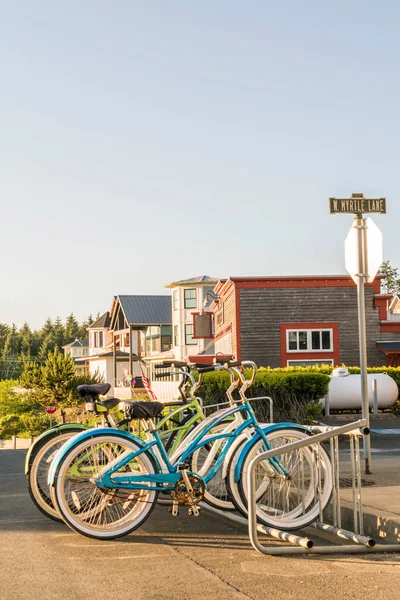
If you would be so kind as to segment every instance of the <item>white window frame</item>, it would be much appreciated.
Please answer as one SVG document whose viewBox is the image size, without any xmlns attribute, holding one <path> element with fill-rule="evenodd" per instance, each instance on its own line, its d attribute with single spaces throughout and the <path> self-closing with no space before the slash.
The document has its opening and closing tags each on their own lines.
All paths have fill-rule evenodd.
<svg viewBox="0 0 400 600">
<path fill-rule="evenodd" d="M 196 309 L 197 307 L 197 289 L 195 288 L 185 288 L 184 291 L 184 309 Z M 186 297 L 186 292 L 194 292 L 194 297 Z M 192 307 L 191 305 L 194 300 L 194 304 Z"/>
<path fill-rule="evenodd" d="M 288 363 L 310 362 L 313 362 L 317 364 L 322 364 L 322 363 L 326 364 L 330 364 L 334 367 L 334 359 L 330 358 L 312 359 L 302 358 L 304 359 L 288 359 L 287 362 L 287 366 L 296 366 Z"/>
<path fill-rule="evenodd" d="M 178 310 L 178 299 L 179 301 L 178 294 L 178 290 L 174 290 L 173 293 L 173 311 Z"/>
<path fill-rule="evenodd" d="M 302 353 L 320 353 L 333 352 L 333 328 L 323 328 L 305 329 L 298 328 L 294 329 L 286 329 L 286 352 L 291 354 Z M 312 332 L 316 332 L 314 331 L 321 332 L 330 331 L 330 348 L 318 349 L 312 349 Z M 289 334 L 295 332 L 295 333 L 302 332 L 307 332 L 307 349 L 294 349 L 296 350 L 289 349 Z"/>
<path fill-rule="evenodd" d="M 191 336 L 195 335 L 194 334 L 194 328 L 193 323 L 186 323 L 184 327 L 185 341 L 185 346 L 188 346 L 197 345 L 197 340 L 192 337 L 192 341 L 188 343 L 187 340 L 189 334 L 187 333 L 187 329 L 188 327 L 192 327 L 192 332 Z"/>
</svg>

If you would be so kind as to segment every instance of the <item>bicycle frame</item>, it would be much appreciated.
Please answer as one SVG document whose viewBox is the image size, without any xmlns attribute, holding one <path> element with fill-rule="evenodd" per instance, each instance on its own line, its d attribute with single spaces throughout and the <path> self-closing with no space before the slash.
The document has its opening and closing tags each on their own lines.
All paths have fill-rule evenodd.
<svg viewBox="0 0 400 600">
<path fill-rule="evenodd" d="M 158 491 L 170 491 L 181 478 L 180 468 L 193 453 L 204 445 L 223 439 L 227 440 L 223 447 L 217 460 L 211 469 L 202 478 L 205 484 L 212 479 L 225 459 L 231 445 L 244 430 L 251 426 L 261 436 L 267 448 L 270 448 L 266 435 L 258 423 L 249 403 L 245 401 L 243 404 L 232 407 L 223 411 L 204 428 L 200 432 L 186 448 L 181 451 L 174 462 L 169 459 L 158 433 L 154 431 L 151 432 L 152 439 L 143 445 L 135 452 L 127 451 L 104 467 L 96 476 L 95 483 L 101 488 L 111 489 L 115 488 L 134 489 L 142 489 Z M 161 468 L 161 473 L 150 475 L 116 475 L 112 477 L 115 473 L 144 452 L 151 452 Z M 226 431 L 216 434 L 207 435 L 212 429 L 226 418 L 242 412 L 248 415 L 235 431 Z M 290 476 L 279 461 L 271 461 L 271 464 L 277 473 L 285 477 Z"/>
</svg>

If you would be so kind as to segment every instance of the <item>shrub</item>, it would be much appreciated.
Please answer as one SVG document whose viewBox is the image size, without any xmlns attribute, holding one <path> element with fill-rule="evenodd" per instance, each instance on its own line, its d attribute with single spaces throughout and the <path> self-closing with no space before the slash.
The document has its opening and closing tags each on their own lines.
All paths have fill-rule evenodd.
<svg viewBox="0 0 400 600">
<path fill-rule="evenodd" d="M 248 391 L 248 398 L 267 396 L 273 398 L 274 422 L 290 421 L 302 423 L 308 423 L 321 414 L 321 407 L 318 401 L 327 394 L 329 383 L 329 378 L 327 374 L 315 372 L 298 372 L 294 370 L 286 371 L 282 369 L 273 370 L 260 368 L 258 372 L 252 387 Z M 201 384 L 198 393 L 206 406 L 227 401 L 226 394 L 230 381 L 229 373 L 221 372 L 207 373 L 203 375 Z M 269 420 L 269 402 L 256 401 L 252 404 L 259 421 Z"/>
<path fill-rule="evenodd" d="M 17 435 L 23 431 L 24 427 L 23 423 L 19 414 L 9 414 L 4 416 L 0 417 L 0 439 L 10 439 L 12 436 Z"/>
<path fill-rule="evenodd" d="M 50 427 L 50 420 L 49 415 L 45 414 L 26 413 L 21 416 L 21 420 L 23 428 L 22 432 L 28 437 L 35 437 L 40 435 L 44 431 Z"/>
</svg>

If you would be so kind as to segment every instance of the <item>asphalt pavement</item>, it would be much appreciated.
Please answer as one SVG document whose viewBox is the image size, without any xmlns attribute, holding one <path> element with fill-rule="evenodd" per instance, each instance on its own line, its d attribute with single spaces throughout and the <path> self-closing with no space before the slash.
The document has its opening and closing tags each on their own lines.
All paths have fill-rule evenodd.
<svg viewBox="0 0 400 600">
<path fill-rule="evenodd" d="M 49 520 L 36 509 L 29 497 L 23 472 L 24 450 L 1 450 L 0 456 L 0 600 L 64 600 L 70 598 L 81 600 L 120 598 L 136 600 L 155 600 L 176 598 L 180 600 L 231 599 L 297 599 L 301 600 L 362 598 L 371 593 L 376 600 L 400 599 L 400 555 L 383 555 L 280 557 L 263 556 L 255 552 L 249 542 L 247 531 L 203 512 L 199 518 L 189 517 L 183 508 L 175 519 L 161 506 L 157 507 L 143 528 L 120 540 L 101 542 L 80 536 L 61 523 Z"/>
</svg>

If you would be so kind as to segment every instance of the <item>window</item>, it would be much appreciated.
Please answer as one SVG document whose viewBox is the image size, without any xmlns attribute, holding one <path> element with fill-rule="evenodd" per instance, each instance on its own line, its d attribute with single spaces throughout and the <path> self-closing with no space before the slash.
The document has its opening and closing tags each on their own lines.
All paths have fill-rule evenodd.
<svg viewBox="0 0 400 600">
<path fill-rule="evenodd" d="M 174 311 L 178 309 L 178 290 L 175 290 L 173 293 L 173 309 Z"/>
<path fill-rule="evenodd" d="M 161 350 L 162 352 L 170 350 L 172 346 L 172 326 L 162 326 L 161 329 Z"/>
<path fill-rule="evenodd" d="M 98 343 L 100 348 L 103 348 L 104 345 L 103 340 L 103 332 L 101 331 L 99 332 L 98 333 Z"/>
<path fill-rule="evenodd" d="M 174 325 L 174 346 L 178 346 L 179 344 L 179 338 L 178 329 L 178 325 Z"/>
<path fill-rule="evenodd" d="M 291 330 L 287 330 L 287 352 L 305 352 L 332 351 L 332 329 L 327 329 L 325 330 L 303 330 L 297 331 Z"/>
<path fill-rule="evenodd" d="M 94 332 L 93 338 L 94 340 L 94 347 L 97 348 L 98 346 L 98 332 Z"/>
<path fill-rule="evenodd" d="M 197 344 L 196 340 L 193 339 L 193 324 L 185 324 L 185 344 L 188 345 L 195 345 Z"/>
<path fill-rule="evenodd" d="M 196 294 L 196 289 L 185 289 L 184 292 L 184 305 L 185 309 L 191 308 L 195 308 L 197 307 Z"/>
</svg>

